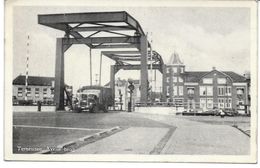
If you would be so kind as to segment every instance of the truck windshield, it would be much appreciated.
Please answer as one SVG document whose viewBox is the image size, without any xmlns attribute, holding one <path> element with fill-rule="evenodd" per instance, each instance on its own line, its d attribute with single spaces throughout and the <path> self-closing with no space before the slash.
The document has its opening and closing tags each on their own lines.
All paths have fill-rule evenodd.
<svg viewBox="0 0 260 168">
<path fill-rule="evenodd" d="M 83 100 L 87 100 L 88 96 L 87 94 L 82 94 L 81 97 Z"/>
</svg>

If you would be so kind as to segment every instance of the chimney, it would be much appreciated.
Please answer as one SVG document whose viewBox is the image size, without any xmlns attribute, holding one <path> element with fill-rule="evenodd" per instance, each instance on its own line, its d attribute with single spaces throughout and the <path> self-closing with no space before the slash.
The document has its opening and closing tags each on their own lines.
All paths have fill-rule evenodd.
<svg viewBox="0 0 260 168">
<path fill-rule="evenodd" d="M 214 66 L 211 68 L 214 70 L 216 70 L 216 67 Z"/>
</svg>

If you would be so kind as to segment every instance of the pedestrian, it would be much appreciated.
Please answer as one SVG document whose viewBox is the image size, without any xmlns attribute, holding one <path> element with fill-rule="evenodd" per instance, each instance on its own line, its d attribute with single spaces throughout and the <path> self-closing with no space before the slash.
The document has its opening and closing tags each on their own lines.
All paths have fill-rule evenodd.
<svg viewBox="0 0 260 168">
<path fill-rule="evenodd" d="M 224 118 L 225 114 L 223 110 L 221 108 L 220 110 L 220 114 L 221 118 Z"/>
<path fill-rule="evenodd" d="M 39 113 L 41 110 L 41 101 L 39 101 L 37 103 Z"/>
</svg>

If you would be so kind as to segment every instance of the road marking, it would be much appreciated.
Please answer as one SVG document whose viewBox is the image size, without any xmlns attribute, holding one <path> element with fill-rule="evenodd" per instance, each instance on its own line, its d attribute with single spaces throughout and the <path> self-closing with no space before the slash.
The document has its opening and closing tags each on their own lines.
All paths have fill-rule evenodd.
<svg viewBox="0 0 260 168">
<path fill-rule="evenodd" d="M 169 140 L 172 135 L 176 129 L 177 128 L 169 128 L 168 132 L 165 134 L 165 135 L 160 141 L 154 148 L 150 153 L 151 154 L 160 154 L 163 149 Z"/>
<path fill-rule="evenodd" d="M 95 130 L 100 131 L 107 130 L 109 129 L 103 129 L 87 128 L 81 128 L 65 127 L 56 127 L 42 126 L 26 125 L 13 125 L 13 127 L 17 127 L 28 128 L 41 128 L 52 129 L 56 129 L 71 130 L 75 130 L 86 131 Z"/>
</svg>

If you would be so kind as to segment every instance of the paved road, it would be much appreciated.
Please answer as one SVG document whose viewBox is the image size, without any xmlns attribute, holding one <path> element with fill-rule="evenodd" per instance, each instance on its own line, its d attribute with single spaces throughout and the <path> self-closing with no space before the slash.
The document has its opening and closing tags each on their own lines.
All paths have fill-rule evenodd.
<svg viewBox="0 0 260 168">
<path fill-rule="evenodd" d="M 249 150 L 250 138 L 238 130 L 228 125 L 211 124 L 203 122 L 192 121 L 181 117 L 160 115 L 155 115 L 136 113 L 121 113 L 115 112 L 113 113 L 102 113 L 92 114 L 88 113 L 84 114 L 70 113 L 20 113 L 14 115 L 14 125 L 23 125 L 46 126 L 43 128 L 62 127 L 96 129 L 104 129 L 119 126 L 123 128 L 123 130 L 115 134 L 82 147 L 72 153 L 105 154 L 111 153 L 112 154 L 199 154 L 242 155 L 249 154 Z M 34 138 L 33 133 L 31 138 Z"/>
<path fill-rule="evenodd" d="M 131 114 L 136 117 L 142 117 L 153 120 L 157 122 L 161 122 L 176 128 L 172 133 L 167 140 L 167 142 L 159 152 L 161 154 L 177 154 L 194 155 L 192 154 L 201 155 L 213 154 L 220 155 L 246 155 L 250 153 L 250 138 L 236 129 L 228 125 L 213 125 L 205 123 L 192 121 L 172 116 L 167 116 L 143 114 Z M 145 154 L 151 153 L 152 147 L 161 142 L 163 138 L 167 133 L 164 129 L 131 128 L 110 137 L 94 143 L 76 151 L 73 153 L 88 153 L 95 154 L 118 153 L 123 154 L 127 153 L 138 154 L 142 153 Z"/>
</svg>

